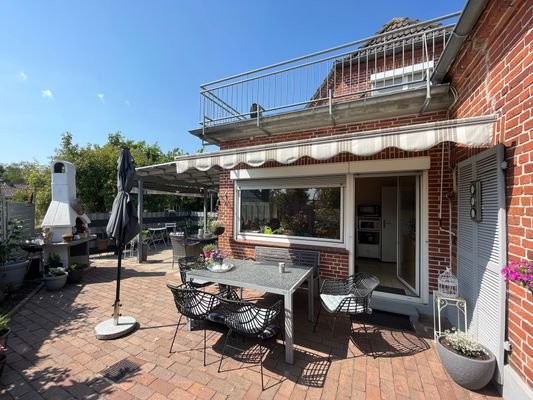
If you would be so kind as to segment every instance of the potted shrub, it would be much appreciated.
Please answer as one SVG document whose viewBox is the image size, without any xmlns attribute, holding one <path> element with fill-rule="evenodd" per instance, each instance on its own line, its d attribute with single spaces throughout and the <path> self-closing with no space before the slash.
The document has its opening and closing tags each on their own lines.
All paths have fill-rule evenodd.
<svg viewBox="0 0 533 400">
<path fill-rule="evenodd" d="M 17 219 L 13 219 L 8 222 L 7 233 L 4 239 L 0 241 L 0 281 L 3 287 L 9 290 L 16 290 L 21 286 L 30 263 L 30 260 L 22 258 L 19 252 L 21 244 L 24 242 L 23 227 L 22 221 Z"/>
<path fill-rule="evenodd" d="M 142 232 L 142 240 L 139 247 L 138 251 L 141 251 L 141 260 L 143 261 L 147 261 L 148 252 L 149 244 L 148 245 L 149 237 L 149 232 L 147 229 L 143 229 Z"/>
<path fill-rule="evenodd" d="M 75 263 L 71 265 L 70 265 L 68 269 L 68 274 L 67 281 L 70 283 L 77 283 L 81 282 L 83 275 L 83 273 L 84 269 L 88 266 L 85 264 L 81 264 Z"/>
<path fill-rule="evenodd" d="M 445 334 L 440 336 L 437 341 L 437 350 L 442 363 L 448 374 L 455 382 L 464 387 L 471 390 L 478 390 L 486 386 L 493 377 L 496 365 L 496 361 L 494 355 L 486 348 L 476 341 L 466 333 L 459 331 L 445 331 Z"/>
<path fill-rule="evenodd" d="M 67 279 L 68 275 L 64 268 L 59 256 L 54 253 L 49 253 L 47 259 L 47 264 L 45 267 L 45 273 L 42 279 L 44 283 L 47 290 L 52 291 L 58 290 L 65 286 Z"/>
<path fill-rule="evenodd" d="M 0 314 L 0 345 L 6 347 L 9 334 L 11 331 L 9 327 L 9 319 L 7 315 L 5 314 Z"/>
<path fill-rule="evenodd" d="M 209 228 L 211 233 L 218 236 L 224 233 L 225 229 L 225 226 L 223 222 L 219 220 L 212 220 L 210 223 Z"/>
</svg>

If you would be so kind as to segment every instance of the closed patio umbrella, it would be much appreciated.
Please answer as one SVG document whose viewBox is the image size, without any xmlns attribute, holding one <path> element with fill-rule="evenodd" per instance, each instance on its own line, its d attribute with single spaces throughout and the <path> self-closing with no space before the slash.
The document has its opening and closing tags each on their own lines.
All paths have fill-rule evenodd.
<svg viewBox="0 0 533 400">
<path fill-rule="evenodd" d="M 135 319 L 131 317 L 125 317 L 120 315 L 120 292 L 121 264 L 124 245 L 134 238 L 138 232 L 138 220 L 135 214 L 135 208 L 131 201 L 130 194 L 133 185 L 135 174 L 135 165 L 134 160 L 128 148 L 123 148 L 118 159 L 117 176 L 117 186 L 118 192 L 114 200 L 110 217 L 106 230 L 109 236 L 115 239 L 118 251 L 118 259 L 116 289 L 116 293 L 114 305 L 113 318 L 105 321 L 99 324 L 95 327 L 95 332 L 98 339 L 111 339 L 123 336 L 133 330 L 137 324 Z"/>
</svg>

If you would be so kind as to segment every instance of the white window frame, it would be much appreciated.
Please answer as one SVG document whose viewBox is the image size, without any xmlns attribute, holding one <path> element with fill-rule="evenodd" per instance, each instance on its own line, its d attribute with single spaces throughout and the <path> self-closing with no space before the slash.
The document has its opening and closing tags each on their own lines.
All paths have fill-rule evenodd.
<svg viewBox="0 0 533 400">
<path fill-rule="evenodd" d="M 406 90 L 411 88 L 415 85 L 419 85 L 423 83 L 419 81 L 410 81 L 408 80 L 410 76 L 429 70 L 430 74 L 434 67 L 434 60 L 429 61 L 416 64 L 372 74 L 370 78 L 372 91 L 372 95 L 387 93 L 398 90 Z M 376 87 L 376 83 L 394 79 L 394 85 L 392 86 Z"/>
<path fill-rule="evenodd" d="M 336 239 L 318 238 L 297 236 L 244 232 L 240 232 L 241 210 L 241 190 L 238 179 L 234 183 L 235 200 L 234 205 L 234 231 L 236 240 L 271 242 L 276 243 L 295 244 L 310 245 L 342 248 L 346 248 L 344 231 L 345 215 L 345 208 L 346 184 L 339 184 L 325 185 L 322 183 L 313 186 L 312 180 L 306 180 L 306 182 L 301 184 L 295 183 L 278 187 L 278 189 L 314 188 L 331 187 L 336 187 L 340 188 L 340 203 L 339 226 L 340 238 Z M 260 180 L 257 180 L 258 186 L 260 186 Z M 283 179 L 280 179 L 280 183 L 283 183 Z M 242 190 L 254 190 L 246 188 Z"/>
</svg>

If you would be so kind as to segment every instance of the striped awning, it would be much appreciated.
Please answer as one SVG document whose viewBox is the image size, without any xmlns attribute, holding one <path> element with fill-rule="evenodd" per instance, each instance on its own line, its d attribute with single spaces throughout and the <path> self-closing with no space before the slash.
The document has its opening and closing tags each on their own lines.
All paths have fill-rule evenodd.
<svg viewBox="0 0 533 400">
<path fill-rule="evenodd" d="M 474 118 L 450 120 L 412 125 L 402 127 L 360 132 L 334 136 L 249 147 L 176 157 L 177 172 L 181 173 L 191 169 L 206 171 L 215 166 L 225 169 L 230 169 L 241 163 L 254 167 L 258 167 L 269 161 L 276 161 L 282 164 L 290 164 L 305 156 L 318 160 L 327 160 L 341 153 L 348 153 L 360 156 L 368 156 L 378 153 L 387 148 L 398 148 L 405 151 L 416 152 L 429 149 L 443 142 L 452 142 L 471 147 L 482 147 L 491 145 L 493 140 L 493 127 L 496 116 L 486 116 Z"/>
</svg>

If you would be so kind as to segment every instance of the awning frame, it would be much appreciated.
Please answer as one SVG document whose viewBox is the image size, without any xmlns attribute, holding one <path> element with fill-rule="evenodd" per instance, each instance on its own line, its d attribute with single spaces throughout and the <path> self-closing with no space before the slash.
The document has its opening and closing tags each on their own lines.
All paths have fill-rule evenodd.
<svg viewBox="0 0 533 400">
<path fill-rule="evenodd" d="M 398 127 L 357 132 L 318 138 L 245 147 L 176 157 L 176 169 L 179 174 L 190 170 L 207 171 L 214 167 L 225 169 L 231 169 L 241 163 L 256 167 L 260 166 L 269 161 L 276 161 L 282 164 L 290 164 L 305 156 L 318 160 L 326 160 L 344 152 L 362 156 L 369 156 L 378 153 L 384 149 L 394 147 L 406 151 L 416 152 L 426 150 L 443 142 L 453 142 L 471 147 L 482 147 L 492 145 L 493 125 L 496 120 L 495 114 L 487 116 L 449 120 L 409 125 Z"/>
</svg>

